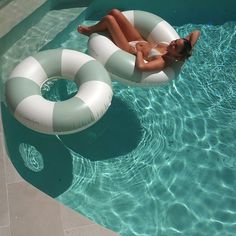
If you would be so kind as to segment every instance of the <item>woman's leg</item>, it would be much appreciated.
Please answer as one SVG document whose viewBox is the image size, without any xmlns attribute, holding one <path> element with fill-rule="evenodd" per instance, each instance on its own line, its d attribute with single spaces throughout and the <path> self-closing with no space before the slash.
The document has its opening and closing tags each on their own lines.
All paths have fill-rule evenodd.
<svg viewBox="0 0 236 236">
<path fill-rule="evenodd" d="M 86 26 L 80 25 L 77 29 L 78 32 L 83 34 L 89 36 L 93 33 L 96 32 L 100 32 L 108 30 L 107 27 L 107 22 L 105 21 L 108 21 L 108 15 L 106 16 L 100 21 L 96 24 L 91 26 Z"/>
<path fill-rule="evenodd" d="M 119 25 L 122 30 L 123 33 L 129 42 L 132 41 L 140 40 L 144 40 L 140 33 L 138 31 L 128 20 L 118 9 L 114 9 L 109 12 L 109 15 L 112 15 L 115 19 Z"/>
<path fill-rule="evenodd" d="M 95 32 L 108 31 L 110 34 L 115 44 L 122 49 L 128 52 L 130 52 L 131 48 L 129 44 L 127 39 L 124 34 L 116 20 L 112 15 L 106 15 L 101 21 L 96 24 L 92 26 L 86 27 L 88 26 L 79 26 L 78 28 L 78 32 L 83 33 L 81 34 L 89 35 Z"/>
</svg>

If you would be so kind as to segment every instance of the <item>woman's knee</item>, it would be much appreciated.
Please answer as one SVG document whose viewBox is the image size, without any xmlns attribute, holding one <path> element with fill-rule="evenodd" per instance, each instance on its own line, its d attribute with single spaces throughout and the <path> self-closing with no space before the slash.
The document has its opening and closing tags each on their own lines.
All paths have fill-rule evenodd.
<svg viewBox="0 0 236 236">
<path fill-rule="evenodd" d="M 116 9 L 112 9 L 109 13 L 109 15 L 111 15 L 115 17 L 116 17 L 122 14 L 120 10 Z"/>
<path fill-rule="evenodd" d="M 116 21 L 114 17 L 111 15 L 109 14 L 107 15 L 102 19 L 109 24 L 111 24 L 115 22 Z"/>
</svg>

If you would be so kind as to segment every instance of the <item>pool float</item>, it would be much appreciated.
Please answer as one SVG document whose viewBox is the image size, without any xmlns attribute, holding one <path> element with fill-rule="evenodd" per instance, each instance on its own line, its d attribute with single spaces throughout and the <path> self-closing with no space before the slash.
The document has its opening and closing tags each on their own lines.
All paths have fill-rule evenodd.
<svg viewBox="0 0 236 236">
<path fill-rule="evenodd" d="M 77 51 L 65 49 L 54 49 L 43 51 L 36 54 L 25 59 L 19 64 L 15 68 L 6 82 L 5 92 L 7 104 L 16 119 L 29 128 L 42 133 L 51 134 L 67 134 L 80 131 L 90 126 L 102 117 L 110 105 L 113 94 L 110 77 L 102 64 L 90 56 Z M 45 99 L 41 93 L 41 88 L 44 83 L 55 76 L 60 76 L 64 78 L 72 80 L 76 83 L 78 90 L 74 97 L 64 101 L 55 102 Z"/>
<path fill-rule="evenodd" d="M 88 46 L 88 51 L 90 55 L 101 62 L 111 75 L 112 79 L 115 79 L 130 85 L 138 85 L 143 86 L 160 85 L 168 82 L 177 77 L 181 69 L 183 62 L 175 62 L 172 66 L 168 67 L 161 71 L 143 72 L 135 68 L 135 56 L 122 50 L 118 47 L 111 41 L 109 37 L 100 33 L 92 33 L 89 39 Z M 137 28 L 144 38 L 149 42 L 157 42 L 169 44 L 173 40 L 180 38 L 178 34 L 170 24 L 158 16 L 148 12 L 136 10 L 122 12 L 127 19 Z"/>
</svg>

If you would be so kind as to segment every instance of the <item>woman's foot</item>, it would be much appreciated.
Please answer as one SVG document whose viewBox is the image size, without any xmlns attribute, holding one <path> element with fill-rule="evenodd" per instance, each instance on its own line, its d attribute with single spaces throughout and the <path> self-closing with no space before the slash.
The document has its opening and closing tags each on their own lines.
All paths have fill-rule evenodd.
<svg viewBox="0 0 236 236">
<path fill-rule="evenodd" d="M 77 31 L 82 34 L 89 36 L 92 32 L 90 28 L 91 27 L 85 26 L 80 25 L 79 27 L 78 25 Z"/>
</svg>

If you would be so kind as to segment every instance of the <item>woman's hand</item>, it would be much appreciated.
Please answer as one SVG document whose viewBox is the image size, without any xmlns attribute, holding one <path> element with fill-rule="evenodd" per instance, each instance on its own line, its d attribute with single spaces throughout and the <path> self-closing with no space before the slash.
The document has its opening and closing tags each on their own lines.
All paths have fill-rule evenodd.
<svg viewBox="0 0 236 236">
<path fill-rule="evenodd" d="M 136 59 L 135 64 L 136 68 L 141 71 L 160 71 L 164 69 L 169 64 L 162 58 L 164 57 L 159 56 L 154 60 L 145 63 L 142 51 L 137 51 Z"/>
<path fill-rule="evenodd" d="M 137 52 L 138 51 L 142 51 L 144 46 L 148 46 L 148 43 L 146 42 L 138 42 L 136 45 Z"/>
<path fill-rule="evenodd" d="M 131 47 L 130 48 L 129 53 L 134 54 L 132 55 L 136 55 L 137 54 L 137 50 L 135 48 Z"/>
<path fill-rule="evenodd" d="M 198 30 L 196 30 L 192 32 L 185 38 L 187 39 L 191 42 L 191 46 L 194 47 L 194 45 L 195 45 L 197 41 L 200 36 L 200 31 Z"/>
</svg>

